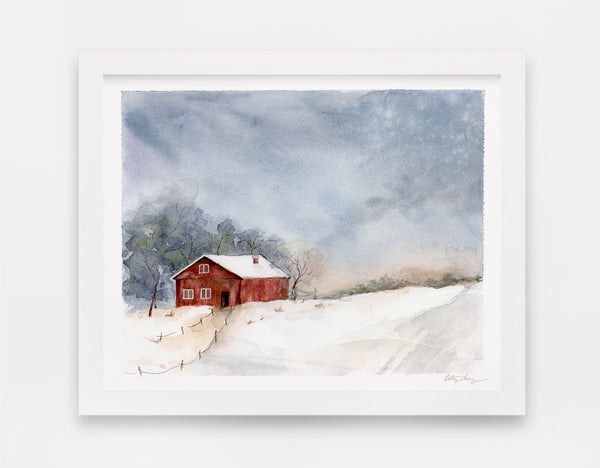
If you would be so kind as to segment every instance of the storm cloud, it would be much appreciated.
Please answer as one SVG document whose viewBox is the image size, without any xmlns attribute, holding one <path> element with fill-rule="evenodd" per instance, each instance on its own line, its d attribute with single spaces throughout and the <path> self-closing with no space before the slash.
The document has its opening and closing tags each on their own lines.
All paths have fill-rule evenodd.
<svg viewBox="0 0 600 468">
<path fill-rule="evenodd" d="M 351 268 L 379 265 L 381 271 L 424 263 L 440 268 L 461 267 L 472 273 L 482 269 L 484 114 L 484 93 L 477 90 L 380 90 L 372 91 L 198 91 L 122 92 L 123 172 L 123 204 L 126 211 L 173 184 L 192 193 L 199 207 L 217 219 L 230 217 L 243 228 L 260 228 L 285 240 L 304 239 L 315 243 L 333 263 Z"/>
</svg>

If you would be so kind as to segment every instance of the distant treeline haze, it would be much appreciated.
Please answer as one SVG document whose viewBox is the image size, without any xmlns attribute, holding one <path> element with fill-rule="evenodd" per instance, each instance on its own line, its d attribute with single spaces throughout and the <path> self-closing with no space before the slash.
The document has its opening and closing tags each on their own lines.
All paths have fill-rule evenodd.
<svg viewBox="0 0 600 468">
<path fill-rule="evenodd" d="M 299 296 L 310 295 L 317 296 L 317 289 L 313 283 L 323 271 L 324 255 L 316 248 L 292 248 L 276 235 L 267 234 L 258 228 L 242 229 L 227 218 L 215 224 L 209 222 L 208 216 L 191 200 L 173 190 L 142 203 L 136 210 L 123 214 L 122 241 L 123 274 L 122 291 L 124 300 L 131 304 L 148 301 L 150 314 L 158 302 L 174 303 L 174 286 L 170 278 L 173 274 L 204 254 L 229 255 L 255 254 L 261 255 L 290 274 L 290 298 L 295 299 Z M 332 298 L 377 291 L 396 289 L 413 285 L 440 287 L 464 281 L 480 280 L 480 277 L 468 278 L 449 273 L 432 279 L 395 279 L 385 275 L 379 278 L 359 283 L 350 288 L 336 291 L 321 297 Z"/>
</svg>

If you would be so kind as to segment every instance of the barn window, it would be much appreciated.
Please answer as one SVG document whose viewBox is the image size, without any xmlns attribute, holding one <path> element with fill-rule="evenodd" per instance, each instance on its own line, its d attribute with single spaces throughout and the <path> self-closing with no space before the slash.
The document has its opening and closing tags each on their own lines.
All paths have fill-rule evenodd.
<svg viewBox="0 0 600 468">
<path fill-rule="evenodd" d="M 186 300 L 192 300 L 194 297 L 194 290 L 192 289 L 183 289 L 183 299 Z"/>
<path fill-rule="evenodd" d="M 200 264 L 199 267 L 199 272 L 200 274 L 205 273 L 209 273 L 209 264 Z"/>
<path fill-rule="evenodd" d="M 207 288 L 202 288 L 201 291 L 201 299 L 210 299 L 211 297 L 211 289 Z"/>
</svg>

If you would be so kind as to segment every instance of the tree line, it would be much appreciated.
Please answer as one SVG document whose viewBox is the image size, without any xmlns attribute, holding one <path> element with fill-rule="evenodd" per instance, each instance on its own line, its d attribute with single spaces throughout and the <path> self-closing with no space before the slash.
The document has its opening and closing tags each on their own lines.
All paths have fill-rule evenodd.
<svg viewBox="0 0 600 468">
<path fill-rule="evenodd" d="M 171 194 L 164 194 L 142 203 L 138 208 L 123 215 L 122 234 L 123 279 L 122 290 L 124 299 L 130 302 L 136 299 L 149 300 L 149 316 L 159 301 L 172 302 L 175 287 L 170 279 L 174 273 L 188 265 L 195 259 L 205 254 L 228 255 L 241 255 L 246 254 L 261 255 L 290 274 L 290 296 L 295 299 L 301 285 L 308 285 L 315 274 L 318 262 L 322 261 L 322 254 L 315 248 L 301 251 L 290 251 L 276 235 L 269 235 L 257 228 L 243 230 L 235 226 L 231 218 L 226 218 L 210 230 L 209 221 L 203 210 L 191 199 Z"/>
</svg>

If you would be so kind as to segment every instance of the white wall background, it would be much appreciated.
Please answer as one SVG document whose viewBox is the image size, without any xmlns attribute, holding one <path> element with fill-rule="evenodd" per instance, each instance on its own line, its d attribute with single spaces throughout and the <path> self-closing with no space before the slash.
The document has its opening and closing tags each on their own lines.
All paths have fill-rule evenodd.
<svg viewBox="0 0 600 468">
<path fill-rule="evenodd" d="M 600 308 L 598 302 L 600 223 L 599 145 L 600 76 L 597 43 L 600 39 L 593 2 L 444 0 L 394 1 L 213 1 L 102 1 L 9 2 L 3 10 L 0 31 L 2 48 L 1 231 L 1 355 L 2 467 L 68 466 L 81 467 L 130 466 L 156 467 L 175 466 L 376 466 L 379 462 L 399 466 L 600 466 L 598 447 Z M 168 49 L 221 48 L 401 48 L 522 48 L 528 51 L 528 416 L 519 418 L 178 418 L 78 417 L 77 408 L 77 50 L 81 48 L 145 48 Z"/>
</svg>

